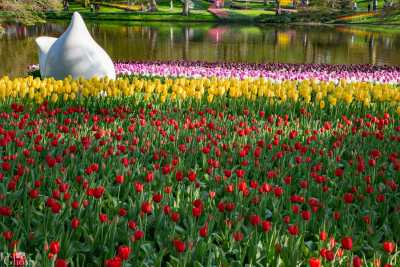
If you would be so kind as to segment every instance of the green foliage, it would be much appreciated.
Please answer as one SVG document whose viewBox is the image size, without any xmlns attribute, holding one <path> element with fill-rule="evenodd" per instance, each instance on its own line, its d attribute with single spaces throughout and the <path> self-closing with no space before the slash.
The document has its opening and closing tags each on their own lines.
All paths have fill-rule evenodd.
<svg viewBox="0 0 400 267">
<path fill-rule="evenodd" d="M 39 22 L 44 22 L 44 13 L 50 11 L 58 10 L 61 6 L 61 0 L 27 0 L 23 1 L 11 0 L 0 0 L 0 11 L 5 12 L 7 20 L 14 20 L 21 23 L 30 25 Z"/>
</svg>

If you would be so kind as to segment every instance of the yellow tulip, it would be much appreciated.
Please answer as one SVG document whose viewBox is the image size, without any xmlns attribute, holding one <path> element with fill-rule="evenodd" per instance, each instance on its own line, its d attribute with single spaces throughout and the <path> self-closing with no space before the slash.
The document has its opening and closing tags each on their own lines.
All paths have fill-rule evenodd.
<svg viewBox="0 0 400 267">
<path fill-rule="evenodd" d="M 54 103 L 57 102 L 58 98 L 58 95 L 55 93 L 53 93 L 51 97 L 51 101 Z"/>
<path fill-rule="evenodd" d="M 322 99 L 319 103 L 320 109 L 324 109 L 325 105 L 325 103 Z"/>
</svg>

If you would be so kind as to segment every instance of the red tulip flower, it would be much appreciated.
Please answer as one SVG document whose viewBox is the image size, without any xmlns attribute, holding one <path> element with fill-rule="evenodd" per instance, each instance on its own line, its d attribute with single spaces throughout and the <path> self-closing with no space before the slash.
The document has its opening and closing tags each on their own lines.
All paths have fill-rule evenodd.
<svg viewBox="0 0 400 267">
<path fill-rule="evenodd" d="M 108 221 L 108 216 L 105 214 L 101 213 L 100 215 L 99 213 L 99 220 L 103 223 Z"/>
<path fill-rule="evenodd" d="M 363 264 L 362 259 L 360 257 L 356 256 L 354 256 L 353 259 L 353 267 L 361 267 Z"/>
<path fill-rule="evenodd" d="M 58 254 L 60 250 L 60 243 L 57 241 L 52 241 L 50 244 L 49 249 L 52 254 Z"/>
<path fill-rule="evenodd" d="M 134 236 L 134 241 L 137 241 L 143 238 L 144 236 L 144 232 L 140 230 L 136 230 L 138 231 L 135 231 Z"/>
<path fill-rule="evenodd" d="M 77 218 L 73 218 L 71 221 L 71 225 L 72 229 L 77 229 L 79 227 L 80 223 L 79 219 Z"/>
<path fill-rule="evenodd" d="M 262 221 L 262 227 L 264 232 L 266 233 L 270 231 L 272 227 L 272 223 L 270 221 L 266 220 Z"/>
<path fill-rule="evenodd" d="M 118 247 L 118 257 L 119 257 L 123 260 L 127 260 L 129 257 L 131 253 L 131 248 L 128 246 L 122 245 Z"/>
<path fill-rule="evenodd" d="M 327 233 L 325 231 L 321 231 L 319 235 L 321 241 L 325 241 L 327 238 Z"/>
<path fill-rule="evenodd" d="M 256 225 L 260 224 L 260 217 L 258 215 L 254 214 L 253 213 L 250 217 L 250 223 L 254 226 L 258 226 Z"/>
<path fill-rule="evenodd" d="M 238 231 L 238 232 L 233 233 L 233 237 L 235 241 L 239 241 L 243 240 L 244 236 L 242 232 Z"/>
<path fill-rule="evenodd" d="M 115 258 L 105 260 L 105 266 L 108 267 L 120 267 L 122 266 L 122 262 L 121 258 L 120 258 L 118 256 L 114 257 Z"/>
<path fill-rule="evenodd" d="M 309 261 L 309 266 L 312 267 L 320 267 L 321 265 L 321 260 L 317 258 L 310 258 Z"/>
<path fill-rule="evenodd" d="M 201 216 L 202 212 L 202 209 L 199 207 L 193 207 L 192 209 L 192 213 L 193 217 L 197 218 Z"/>
<path fill-rule="evenodd" d="M 186 249 L 186 247 L 185 243 L 179 240 L 174 240 L 173 243 L 176 249 L 179 253 L 183 253 Z"/>
<path fill-rule="evenodd" d="M 115 183 L 118 184 L 123 184 L 124 182 L 124 176 L 122 175 L 117 175 L 115 178 Z"/>
<path fill-rule="evenodd" d="M 396 248 L 396 246 L 394 242 L 389 241 L 385 241 L 384 243 L 383 241 L 383 248 L 386 252 L 390 254 L 394 252 Z"/>
<path fill-rule="evenodd" d="M 150 202 L 143 202 L 141 206 L 141 211 L 146 214 L 151 214 L 152 212 L 152 206 Z"/>
<path fill-rule="evenodd" d="M 199 235 L 202 237 L 207 237 L 208 233 L 208 228 L 207 224 L 205 225 L 199 229 Z"/>
<path fill-rule="evenodd" d="M 55 262 L 55 265 L 53 266 L 58 267 L 68 267 L 68 262 L 66 260 L 59 258 L 57 258 Z"/>
<path fill-rule="evenodd" d="M 351 193 L 345 193 L 343 198 L 346 204 L 347 203 L 349 204 L 353 202 L 353 194 Z"/>
<path fill-rule="evenodd" d="M 353 241 L 351 237 L 344 237 L 344 239 L 343 237 L 341 241 L 342 245 L 342 248 L 346 250 L 351 250 L 353 245 Z"/>
<path fill-rule="evenodd" d="M 13 236 L 13 232 L 11 231 L 4 231 L 3 234 L 4 239 L 8 241 L 9 241 L 11 240 Z"/>
<path fill-rule="evenodd" d="M 298 226 L 293 224 L 294 225 L 289 225 L 288 228 L 288 232 L 292 235 L 298 235 L 299 233 L 299 231 Z"/>
</svg>

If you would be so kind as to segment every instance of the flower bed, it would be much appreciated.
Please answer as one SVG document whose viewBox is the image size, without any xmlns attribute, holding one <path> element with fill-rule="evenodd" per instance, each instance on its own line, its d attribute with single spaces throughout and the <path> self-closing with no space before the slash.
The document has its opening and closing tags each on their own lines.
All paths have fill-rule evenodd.
<svg viewBox="0 0 400 267">
<path fill-rule="evenodd" d="M 127 11 L 140 11 L 141 9 L 141 7 L 137 5 L 122 4 L 114 3 L 99 2 L 96 4 L 99 4 L 101 6 L 111 7 L 121 9 Z"/>
<path fill-rule="evenodd" d="M 400 208 L 399 184 L 400 160 L 400 121 L 397 112 L 400 96 L 397 85 L 361 82 L 289 81 L 273 82 L 262 79 L 200 78 L 161 79 L 132 77 L 114 81 L 93 79 L 89 81 L 68 79 L 61 81 L 28 77 L 11 80 L 7 78 L 0 79 L 0 215 L 0 251 L 14 253 L 13 261 L 34 261 L 40 266 L 183 266 L 243 266 L 247 264 L 263 266 L 345 266 L 349 264 L 356 266 L 399 266 Z"/>
<path fill-rule="evenodd" d="M 352 21 L 361 20 L 370 17 L 372 17 L 378 15 L 374 12 L 360 12 L 352 15 L 343 16 L 337 17 L 337 20 L 340 21 Z"/>
<path fill-rule="evenodd" d="M 287 80 L 302 80 L 313 79 L 323 81 L 331 81 L 338 82 L 338 80 L 390 83 L 400 83 L 400 67 L 365 65 L 339 65 L 317 64 L 286 64 L 282 63 L 260 64 L 224 63 L 213 63 L 177 61 L 179 62 L 137 62 L 115 63 L 117 73 L 121 75 L 134 75 L 170 77 L 203 77 L 236 78 L 240 79 L 251 78 L 264 78 L 278 81 Z"/>
<path fill-rule="evenodd" d="M 201 78 L 212 78 L 210 77 L 223 78 L 252 79 L 263 78 L 274 81 L 293 80 L 307 80 L 311 79 L 319 81 L 332 81 L 336 83 L 342 80 L 357 82 L 389 83 L 396 84 L 400 84 L 400 67 L 390 66 L 362 65 L 339 65 L 317 64 L 287 64 L 281 63 L 259 64 L 231 63 L 217 63 L 174 61 L 166 62 L 162 61 L 158 62 L 151 62 L 134 61 L 130 62 L 115 62 L 116 73 L 120 76 L 172 77 Z M 38 65 L 30 65 L 28 71 L 33 72 L 38 70 Z"/>
<path fill-rule="evenodd" d="M 216 99 L 223 101 L 228 98 L 238 99 L 261 100 L 268 102 L 291 103 L 297 103 L 315 105 L 322 109 L 327 105 L 334 107 L 338 104 L 353 107 L 359 104 L 367 107 L 381 104 L 391 109 L 400 111 L 400 91 L 397 85 L 361 82 L 347 82 L 342 80 L 337 83 L 311 80 L 294 81 L 288 80 L 276 82 L 263 79 L 226 79 L 210 78 L 192 79 L 184 78 L 172 79 L 168 78 L 160 79 L 153 79 L 132 77 L 125 79 L 112 80 L 104 79 L 78 80 L 66 79 L 62 81 L 57 81 L 53 79 L 41 79 L 30 76 L 26 78 L 19 78 L 12 80 L 6 77 L 0 79 L 0 100 L 12 98 L 33 100 L 39 104 L 48 98 L 52 102 L 74 100 L 78 97 L 83 98 L 98 97 L 103 98 L 107 97 L 112 98 L 139 97 L 146 101 L 153 100 L 159 100 L 163 103 L 167 100 L 176 101 L 182 101 L 186 99 L 200 101 L 206 98 L 208 102 L 212 102 Z"/>
</svg>

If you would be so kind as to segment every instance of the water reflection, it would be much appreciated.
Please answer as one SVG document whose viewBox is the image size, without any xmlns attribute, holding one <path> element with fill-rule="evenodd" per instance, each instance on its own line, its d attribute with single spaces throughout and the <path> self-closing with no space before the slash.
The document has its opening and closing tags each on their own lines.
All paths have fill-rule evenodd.
<svg viewBox="0 0 400 267">
<path fill-rule="evenodd" d="M 115 60 L 186 60 L 218 61 L 265 62 L 354 64 L 364 63 L 377 64 L 400 65 L 400 56 L 395 52 L 395 48 L 400 46 L 400 31 L 390 32 L 386 29 L 379 31 L 374 31 L 368 28 L 338 26 L 334 27 L 298 26 L 277 27 L 267 26 L 263 27 L 251 26 L 195 24 L 178 25 L 174 24 L 136 24 L 128 25 L 88 24 L 89 29 L 96 40 L 111 56 Z M 65 30 L 67 23 L 52 23 L 31 27 L 27 27 L 15 24 L 5 25 L 6 31 L 0 38 L 0 75 L 16 76 L 25 73 L 26 66 L 33 63 L 37 63 L 37 54 L 34 38 L 41 35 L 58 36 Z"/>
</svg>

